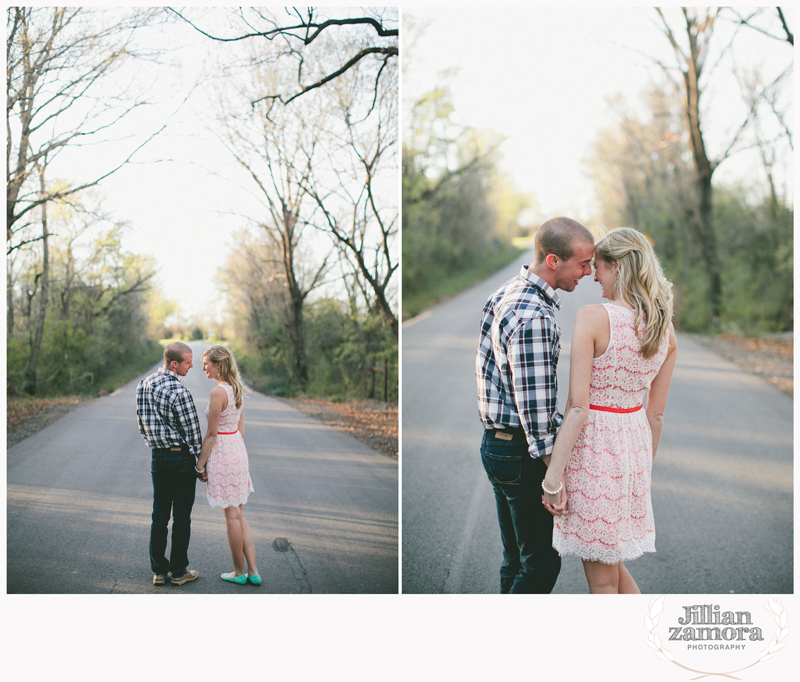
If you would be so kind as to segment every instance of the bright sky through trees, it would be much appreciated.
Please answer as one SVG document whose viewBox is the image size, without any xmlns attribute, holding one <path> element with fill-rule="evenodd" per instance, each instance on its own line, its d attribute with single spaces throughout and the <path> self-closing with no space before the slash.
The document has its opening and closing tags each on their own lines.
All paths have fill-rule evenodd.
<svg viewBox="0 0 800 682">
<path fill-rule="evenodd" d="M 90 148 L 66 150 L 52 167 L 52 176 L 75 179 L 99 176 L 116 158 L 124 159 L 141 141 L 167 123 L 167 127 L 136 154 L 132 162 L 101 183 L 96 192 L 103 209 L 111 214 L 112 219 L 130 224 L 124 238 L 124 247 L 137 253 L 155 255 L 159 271 L 158 279 L 165 297 L 177 301 L 181 309 L 180 320 L 189 322 L 193 316 L 220 321 L 225 303 L 214 276 L 234 244 L 234 234 L 264 214 L 256 202 L 254 181 L 219 140 L 219 97 L 232 97 L 225 86 L 232 80 L 221 68 L 245 64 L 248 50 L 274 44 L 257 37 L 239 42 L 218 42 L 206 37 L 174 15 L 164 14 L 164 23 L 142 29 L 136 34 L 140 47 L 161 52 L 158 62 L 135 61 L 126 67 L 112 87 L 135 82 L 151 84 L 147 95 L 148 105 L 135 110 L 109 139 Z M 232 8 L 193 8 L 185 13 L 205 28 L 212 28 L 221 36 L 235 35 L 238 29 L 228 24 Z M 400 204 L 396 194 L 399 180 L 386 189 L 386 180 L 383 174 L 376 182 L 391 205 Z M 329 253 L 333 245 L 321 231 L 314 239 L 310 249 Z M 251 109 L 249 101 L 226 100 L 225 110 L 248 114 Z M 282 8 L 275 8 L 277 20 L 292 23 Z M 281 58 L 290 72 L 297 68 L 295 61 Z M 301 112 L 298 103 L 288 103 L 287 111 Z"/>
<path fill-rule="evenodd" d="M 429 23 L 418 40 L 401 37 L 408 71 L 403 74 L 402 94 L 405 102 L 444 82 L 452 88 L 456 121 L 477 128 L 490 128 L 504 136 L 501 165 L 522 192 L 531 193 L 539 206 L 532 222 L 561 212 L 590 219 L 594 201 L 592 185 L 582 161 L 590 152 L 598 129 L 614 122 L 605 98 L 621 91 L 633 107 L 658 70 L 646 55 L 669 59 L 670 47 L 658 28 L 653 8 L 429 8 L 404 4 L 402 11 Z M 224 305 L 213 277 L 231 246 L 233 233 L 248 224 L 243 207 L 253 200 L 248 178 L 213 134 L 216 60 L 228 60 L 237 50 L 236 44 L 213 42 L 179 21 L 141 32 L 147 46 L 165 48 L 162 64 L 136 64 L 138 77 L 154 84 L 149 99 L 153 105 L 137 110 L 126 124 L 126 139 L 61 155 L 52 170 L 72 180 L 77 171 L 108 167 L 108 159 L 126 156 L 136 143 L 168 121 L 170 125 L 134 157 L 134 161 L 99 186 L 103 208 L 131 225 L 123 245 L 132 251 L 155 255 L 164 296 L 178 301 L 186 317 L 208 314 L 213 318 Z M 739 123 L 743 104 L 724 64 L 706 102 L 712 113 L 706 131 L 712 145 Z M 791 47 L 742 28 L 733 54 L 739 65 L 772 64 L 772 57 Z M 714 178 L 718 182 L 762 176 L 756 154 L 743 152 L 726 162 Z M 785 155 L 779 166 L 781 188 L 792 195 L 791 155 Z M 790 27 L 795 13 L 786 9 Z"/>
<path fill-rule="evenodd" d="M 671 64 L 671 48 L 656 23 L 658 18 L 653 8 L 430 8 L 415 6 L 404 8 L 404 14 L 418 18 L 427 27 L 415 41 L 410 33 L 404 34 L 404 64 L 410 67 L 403 75 L 404 113 L 410 100 L 440 84 L 450 85 L 455 109 L 454 121 L 477 128 L 490 128 L 504 136 L 501 165 L 522 192 L 531 193 L 539 207 L 533 223 L 559 213 L 590 220 L 594 204 L 593 187 L 582 159 L 589 155 L 599 129 L 614 123 L 613 115 L 604 98 L 622 92 L 631 106 L 639 106 L 641 93 L 660 72 L 649 58 L 654 56 Z M 746 114 L 734 77 L 729 72 L 730 61 L 721 63 L 705 102 L 710 111 L 705 130 L 712 148 L 730 135 Z M 770 39 L 748 28 L 741 28 L 730 56 L 741 69 L 763 64 L 772 73 L 793 49 L 787 42 Z M 721 166 L 715 181 L 724 182 L 764 176 L 756 153 L 740 153 Z M 780 165 L 782 188 L 792 197 L 791 154 L 785 154 Z M 717 48 L 727 44 L 733 25 L 720 20 L 715 28 Z M 794 11 L 786 9 L 789 25 L 793 25 Z"/>
<path fill-rule="evenodd" d="M 133 112 L 108 140 L 89 148 L 67 149 L 52 165 L 52 175 L 72 180 L 99 175 L 117 159 L 124 159 L 141 141 L 167 123 L 166 127 L 133 157 L 132 162 L 105 180 L 94 190 L 104 211 L 110 213 L 112 219 L 129 223 L 123 242 L 130 251 L 155 255 L 159 270 L 158 279 L 165 296 L 177 301 L 186 317 L 206 313 L 220 305 L 213 276 L 230 244 L 231 234 L 245 222 L 226 213 L 235 209 L 235 183 L 229 178 L 238 177 L 230 156 L 212 134 L 213 59 L 222 49 L 186 25 L 174 23 L 139 30 L 140 46 L 164 50 L 159 63 L 134 62 L 121 71 L 118 80 L 149 84 L 148 104 Z"/>
</svg>

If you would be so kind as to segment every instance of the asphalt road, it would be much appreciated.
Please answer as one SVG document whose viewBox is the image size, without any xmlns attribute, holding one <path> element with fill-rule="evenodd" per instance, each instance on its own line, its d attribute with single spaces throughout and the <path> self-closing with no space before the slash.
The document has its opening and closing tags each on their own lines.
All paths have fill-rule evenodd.
<svg viewBox="0 0 800 682">
<path fill-rule="evenodd" d="M 643 593 L 735 593 L 793 593 L 793 399 L 679 333 L 679 348 L 660 447 L 655 461 L 652 488 L 657 537 L 655 552 L 627 564 Z M 477 411 L 474 363 L 481 310 L 489 294 L 533 258 L 530 252 L 503 271 L 402 326 L 402 589 L 404 593 L 498 593 L 502 552 L 492 490 L 481 465 L 479 451 L 482 428 Z M 570 340 L 576 311 L 585 304 L 601 302 L 599 286 L 586 276 L 573 293 L 559 292 L 563 306 L 557 314 L 562 330 L 562 351 L 559 363 L 559 400 L 562 410 L 567 398 Z M 585 594 L 589 592 L 579 558 L 565 557 L 554 593 Z"/>
<path fill-rule="evenodd" d="M 83 406 L 7 451 L 7 593 L 217 593 L 222 594 L 311 593 L 398 593 L 398 462 L 274 399 L 248 390 L 245 397 L 246 444 L 255 491 L 243 509 L 254 534 L 262 587 L 241 586 L 221 581 L 220 574 L 232 569 L 223 512 L 208 506 L 204 484 L 198 482 L 192 518 L 192 535 L 189 550 L 190 567 L 200 571 L 200 579 L 179 587 L 152 587 L 148 550 L 152 494 L 149 450 L 139 434 L 136 421 L 135 388 L 141 376 L 114 393 Z M 205 378 L 199 357 L 206 344 L 194 342 L 194 365 L 184 381 L 193 393 L 203 431 L 206 426 L 204 411 L 214 382 Z"/>
</svg>

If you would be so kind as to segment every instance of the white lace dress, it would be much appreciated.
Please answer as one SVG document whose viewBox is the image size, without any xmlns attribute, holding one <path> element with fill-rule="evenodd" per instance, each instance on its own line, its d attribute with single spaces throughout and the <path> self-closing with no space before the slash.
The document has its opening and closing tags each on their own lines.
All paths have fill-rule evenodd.
<svg viewBox="0 0 800 682">
<path fill-rule="evenodd" d="M 655 551 L 655 530 L 650 491 L 652 459 L 652 435 L 644 409 L 626 412 L 590 409 L 586 422 L 575 443 L 567 469 L 568 514 L 554 517 L 553 546 L 562 555 L 575 554 L 583 559 L 611 564 L 633 559 L 645 553 Z M 634 312 L 616 305 L 604 304 L 609 316 L 611 341 L 605 353 L 593 361 L 590 383 L 590 406 L 628 411 L 640 405 L 649 387 L 665 360 L 668 348 L 668 336 L 664 339 L 655 355 L 645 360 L 640 351 L 641 343 L 634 330 Z"/>
<path fill-rule="evenodd" d="M 228 404 L 220 415 L 217 440 L 207 461 L 206 466 L 208 479 L 207 484 L 207 498 L 210 506 L 226 508 L 246 503 L 250 492 L 255 492 L 249 474 L 248 456 L 241 433 L 237 430 L 241 410 L 236 408 L 233 388 L 226 384 L 220 384 L 227 390 Z M 205 409 L 206 418 L 209 413 L 209 405 Z"/>
</svg>

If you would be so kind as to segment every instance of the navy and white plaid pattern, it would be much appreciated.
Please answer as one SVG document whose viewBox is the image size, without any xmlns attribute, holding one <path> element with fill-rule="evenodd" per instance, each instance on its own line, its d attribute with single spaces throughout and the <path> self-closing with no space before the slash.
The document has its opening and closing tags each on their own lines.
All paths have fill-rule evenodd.
<svg viewBox="0 0 800 682">
<path fill-rule="evenodd" d="M 560 301 L 554 290 L 543 280 L 523 266 L 519 275 L 506 282 L 487 301 L 482 314 L 480 340 L 476 360 L 479 413 L 485 429 L 522 428 L 526 435 L 530 455 L 534 458 L 551 454 L 557 430 L 564 418 L 557 410 L 557 364 L 560 351 L 560 331 L 553 309 L 560 309 Z"/>
<path fill-rule="evenodd" d="M 136 389 L 137 417 L 140 433 L 151 449 L 166 449 L 186 444 L 192 454 L 199 455 L 202 445 L 202 436 L 195 406 L 191 393 L 180 381 L 174 372 L 161 367 L 156 374 L 151 375 L 142 380 Z"/>
</svg>

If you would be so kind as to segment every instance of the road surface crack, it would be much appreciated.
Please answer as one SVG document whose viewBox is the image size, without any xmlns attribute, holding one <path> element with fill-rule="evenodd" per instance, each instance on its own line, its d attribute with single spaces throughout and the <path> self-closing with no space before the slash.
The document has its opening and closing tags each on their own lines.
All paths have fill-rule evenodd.
<svg viewBox="0 0 800 682">
<path fill-rule="evenodd" d="M 276 538 L 273 543 L 273 549 L 277 552 L 282 553 L 288 564 L 302 595 L 312 593 L 311 585 L 307 578 L 307 574 L 294 550 L 286 538 Z"/>
</svg>

